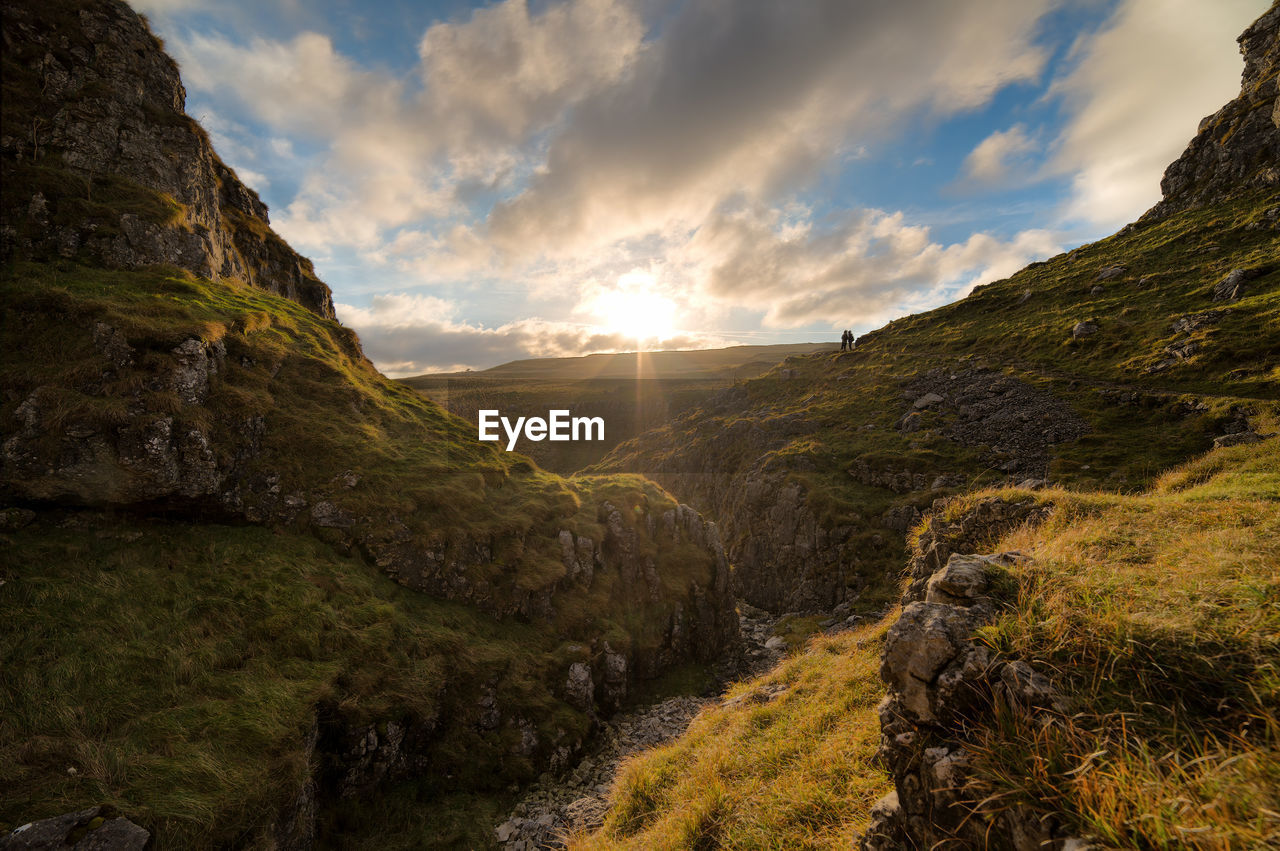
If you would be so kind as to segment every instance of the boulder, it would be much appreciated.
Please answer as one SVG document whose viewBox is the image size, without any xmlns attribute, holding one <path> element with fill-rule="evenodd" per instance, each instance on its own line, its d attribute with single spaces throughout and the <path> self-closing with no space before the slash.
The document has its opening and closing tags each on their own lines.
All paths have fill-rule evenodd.
<svg viewBox="0 0 1280 851">
<path fill-rule="evenodd" d="M 1262 274 L 1260 269 L 1249 269 L 1237 268 L 1232 270 L 1214 285 L 1211 294 L 1213 301 L 1237 300 L 1245 294 L 1245 284 Z"/>
<path fill-rule="evenodd" d="M 1078 322 L 1073 325 L 1071 333 L 1073 338 L 1076 339 L 1088 337 L 1098 333 L 1100 327 L 1092 321 L 1083 320 Z"/>
<path fill-rule="evenodd" d="M 1264 437 L 1255 432 L 1249 431 L 1230 434 L 1219 436 L 1214 439 L 1214 447 L 1217 448 L 1257 443 L 1262 441 Z"/>
<path fill-rule="evenodd" d="M 0 847 L 8 851 L 108 851 L 143 851 L 150 839 L 150 832 L 126 818 L 116 816 L 109 807 L 93 807 L 22 825 L 0 838 Z"/>
</svg>

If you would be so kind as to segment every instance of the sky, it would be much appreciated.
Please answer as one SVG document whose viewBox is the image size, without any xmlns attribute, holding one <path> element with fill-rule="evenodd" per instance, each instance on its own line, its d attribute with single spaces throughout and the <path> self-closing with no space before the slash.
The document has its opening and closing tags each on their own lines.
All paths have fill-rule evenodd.
<svg viewBox="0 0 1280 851">
<path fill-rule="evenodd" d="M 372 361 L 391 377 L 496 365 L 514 359 L 630 350 L 829 340 L 960 298 L 973 287 L 1112 232 L 1158 201 L 1160 176 L 1208 116 L 1238 93 L 1242 64 L 1235 40 L 1269 0 L 515 0 L 475 3 L 460 0 L 132 0 L 180 63 L 189 112 L 209 131 L 218 153 L 270 207 L 271 223 L 332 287 L 340 321 L 357 330 Z"/>
</svg>

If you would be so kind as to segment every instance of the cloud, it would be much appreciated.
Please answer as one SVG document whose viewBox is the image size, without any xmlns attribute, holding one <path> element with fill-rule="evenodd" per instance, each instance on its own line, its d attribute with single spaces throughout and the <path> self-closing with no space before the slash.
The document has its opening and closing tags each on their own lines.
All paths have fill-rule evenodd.
<svg viewBox="0 0 1280 851">
<path fill-rule="evenodd" d="M 1051 166 L 1057 173 L 1072 176 L 1072 194 L 1066 216 L 1109 229 L 1133 219 L 1160 198 L 1159 182 L 1166 166 L 1177 157 L 1195 133 L 1200 118 L 1215 111 L 1238 92 L 1242 64 L 1234 44 L 1236 36 L 1269 5 L 1266 0 L 1125 0 L 1100 31 L 1078 44 L 1073 69 L 1054 84 L 1053 91 L 1065 98 L 1071 116 Z"/>
<path fill-rule="evenodd" d="M 375 294 L 368 308 L 339 303 L 335 307 L 341 321 L 359 333 L 366 353 L 382 371 L 393 377 L 482 367 L 522 358 L 575 356 L 598 352 L 634 351 L 635 338 L 591 325 L 530 318 L 488 327 L 455 319 L 458 306 L 439 297 L 404 293 Z M 730 344 L 724 339 L 681 332 L 663 341 L 663 349 L 694 348 Z"/>
<path fill-rule="evenodd" d="M 277 223 L 281 233 L 304 248 L 343 244 L 373 250 L 388 231 L 425 218 L 444 219 L 466 211 L 458 196 L 476 184 L 494 189 L 517 173 L 533 168 L 531 140 L 559 120 L 582 97 L 619 79 L 639 53 L 645 28 L 630 5 L 620 0 L 567 0 L 532 15 L 525 0 L 509 0 L 474 12 L 465 22 L 440 22 L 427 29 L 419 44 L 420 63 L 414 73 L 401 77 L 362 69 L 336 51 L 328 36 L 307 31 L 286 42 L 257 38 L 242 46 L 220 36 L 194 35 L 174 41 L 188 86 L 216 100 L 234 100 L 281 137 L 306 136 L 327 146 Z"/>
<path fill-rule="evenodd" d="M 977 5 L 940 1 L 913 4 L 819 0 L 804 4 L 742 3 L 726 0 L 684 4 L 658 40 L 639 55 L 633 70 L 615 85 L 583 100 L 562 130 L 551 138 L 545 163 L 518 195 L 495 206 L 488 222 L 490 240 L 507 254 L 565 253 L 678 225 L 694 227 L 733 194 L 764 201 L 800 189 L 842 157 L 882 137 L 908 116 L 923 110 L 939 117 L 984 104 L 1001 86 L 1038 76 L 1046 57 L 1032 42 L 1038 20 L 1050 3 L 997 0 Z"/>
<path fill-rule="evenodd" d="M 1007 182 L 1011 176 L 1023 170 L 1027 163 L 1027 155 L 1037 150 L 1038 145 L 1027 133 L 1024 125 L 1016 124 L 1008 129 L 994 132 L 976 146 L 965 159 L 963 166 L 963 176 L 965 181 L 971 184 L 991 185 Z"/>
<path fill-rule="evenodd" d="M 965 293 L 975 284 L 1009 275 L 1031 260 L 1051 255 L 1061 249 L 1056 236 L 1044 230 L 1025 230 L 1007 241 L 979 232 L 960 244 L 942 245 L 931 238 L 929 228 L 906 223 L 904 214 L 869 210 L 852 211 L 821 227 L 802 217 L 790 219 L 781 210 L 756 207 L 718 212 L 701 228 L 682 255 L 685 262 L 697 269 L 707 297 L 728 302 L 764 305 L 764 323 L 774 327 L 826 324 L 868 325 L 912 309 L 927 308 Z"/>
</svg>

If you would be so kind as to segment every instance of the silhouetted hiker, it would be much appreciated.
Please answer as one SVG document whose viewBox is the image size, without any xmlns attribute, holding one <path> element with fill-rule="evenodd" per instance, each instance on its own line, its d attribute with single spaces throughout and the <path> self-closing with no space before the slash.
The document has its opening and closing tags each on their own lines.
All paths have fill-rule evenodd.
<svg viewBox="0 0 1280 851">
<path fill-rule="evenodd" d="M 845 334 L 846 333 L 848 341 L 848 351 L 853 352 L 855 345 L 855 336 L 853 335 L 851 330 L 846 330 Z"/>
<path fill-rule="evenodd" d="M 843 330 L 841 336 L 841 352 L 846 351 L 848 345 L 849 339 L 849 330 Z"/>
</svg>

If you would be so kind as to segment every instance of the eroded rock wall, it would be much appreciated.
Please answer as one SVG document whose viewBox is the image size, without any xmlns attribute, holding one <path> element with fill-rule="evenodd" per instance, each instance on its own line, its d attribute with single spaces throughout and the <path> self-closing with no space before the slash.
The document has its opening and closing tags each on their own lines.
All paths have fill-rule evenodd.
<svg viewBox="0 0 1280 851">
<path fill-rule="evenodd" d="M 1245 64 L 1239 96 L 1200 122 L 1197 133 L 1181 156 L 1168 167 L 1161 182 L 1163 199 L 1143 216 L 1142 222 L 1157 220 L 1179 211 L 1215 202 L 1249 190 L 1273 190 L 1280 186 L 1280 103 L 1277 97 L 1280 76 L 1280 4 L 1275 3 L 1238 38 Z"/>
<path fill-rule="evenodd" d="M 1051 724 L 1070 711 L 1070 704 L 1049 678 L 1022 660 L 1000 658 L 973 636 L 978 628 L 994 619 L 1002 602 L 996 590 L 1003 572 L 1026 557 L 1018 553 L 984 555 L 953 553 L 906 606 L 886 637 L 881 673 L 889 691 L 879 707 L 882 733 L 878 756 L 895 781 L 895 789 L 877 804 L 860 846 L 865 851 L 913 848 L 959 849 L 982 848 L 1034 851 L 1080 847 L 1055 819 L 1042 819 L 1019 805 L 988 801 L 988 791 L 974 781 L 969 735 L 973 728 L 992 725 L 996 713 L 1024 716 L 1030 724 Z"/>
<path fill-rule="evenodd" d="M 3 4 L 5 96 L 0 151 L 5 186 L 0 207 L 0 256 L 5 258 L 85 257 L 120 268 L 169 263 L 210 279 L 233 278 L 294 300 L 323 317 L 334 318 L 331 291 L 316 277 L 312 263 L 295 252 L 269 228 L 266 205 L 216 155 L 204 130 L 184 112 L 186 94 L 176 65 L 141 18 L 120 0 L 8 0 Z"/>
</svg>

